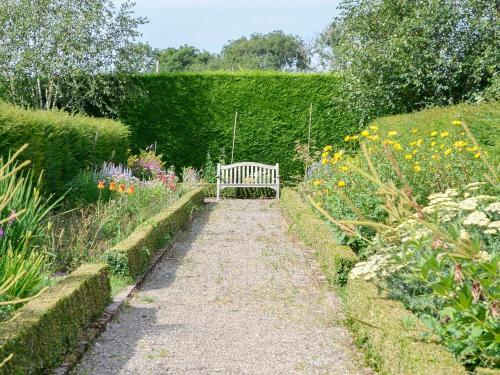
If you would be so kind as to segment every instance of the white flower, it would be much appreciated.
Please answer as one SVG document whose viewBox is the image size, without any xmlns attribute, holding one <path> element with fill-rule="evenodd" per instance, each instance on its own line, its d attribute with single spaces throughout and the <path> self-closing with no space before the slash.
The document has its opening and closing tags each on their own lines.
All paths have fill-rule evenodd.
<svg viewBox="0 0 500 375">
<path fill-rule="evenodd" d="M 474 211 L 465 218 L 463 222 L 464 225 L 469 225 L 486 226 L 490 223 L 490 219 L 488 218 L 484 212 Z"/>
<path fill-rule="evenodd" d="M 486 183 L 482 182 L 473 182 L 475 183 L 468 184 L 465 188 L 465 189 L 470 191 L 477 190 L 483 185 Z"/>
<path fill-rule="evenodd" d="M 469 235 L 467 231 L 464 229 L 460 229 L 460 239 L 466 240 L 469 239 Z"/>
<path fill-rule="evenodd" d="M 487 234 L 496 234 L 497 230 L 495 229 L 487 229 L 482 233 Z"/>
<path fill-rule="evenodd" d="M 479 202 L 477 198 L 473 197 L 472 197 L 459 202 L 459 208 L 463 210 L 472 211 L 476 209 L 478 205 Z"/>
<path fill-rule="evenodd" d="M 494 202 L 496 203 L 492 203 L 485 208 L 485 211 L 495 213 L 500 213 L 500 202 Z"/>
<path fill-rule="evenodd" d="M 490 254 L 483 250 L 477 254 L 477 258 L 484 261 L 489 261 L 490 259 Z"/>
</svg>

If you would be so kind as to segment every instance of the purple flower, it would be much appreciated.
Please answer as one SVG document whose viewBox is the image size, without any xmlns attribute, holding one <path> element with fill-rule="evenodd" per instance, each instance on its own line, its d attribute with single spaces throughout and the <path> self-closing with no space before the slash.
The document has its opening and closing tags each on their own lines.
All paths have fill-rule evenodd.
<svg viewBox="0 0 500 375">
<path fill-rule="evenodd" d="M 0 238 L 3 237 L 5 232 L 4 231 L 3 227 L 0 227 Z"/>
</svg>

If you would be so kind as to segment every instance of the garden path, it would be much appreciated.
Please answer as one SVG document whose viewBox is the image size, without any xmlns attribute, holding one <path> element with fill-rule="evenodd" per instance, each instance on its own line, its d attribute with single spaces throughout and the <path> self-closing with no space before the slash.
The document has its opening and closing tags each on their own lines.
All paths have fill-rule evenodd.
<svg viewBox="0 0 500 375">
<path fill-rule="evenodd" d="M 141 289 L 108 327 L 75 370 L 77 374 L 287 374 L 295 373 L 316 374 L 363 374 L 369 372 L 362 367 L 363 360 L 354 348 L 349 333 L 339 320 L 339 312 L 327 302 L 328 294 L 321 283 L 317 282 L 301 247 L 287 237 L 287 227 L 274 200 L 224 200 L 219 203 L 209 202 L 197 216 L 188 230 L 181 235 L 169 254 L 154 268 Z"/>
</svg>

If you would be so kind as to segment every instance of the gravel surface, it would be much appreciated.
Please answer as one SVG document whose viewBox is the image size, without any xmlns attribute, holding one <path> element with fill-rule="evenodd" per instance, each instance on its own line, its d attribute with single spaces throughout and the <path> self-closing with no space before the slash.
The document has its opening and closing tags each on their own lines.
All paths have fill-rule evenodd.
<svg viewBox="0 0 500 375">
<path fill-rule="evenodd" d="M 366 374 L 360 354 L 354 349 L 350 335 L 339 321 L 340 312 L 334 310 L 326 300 L 327 293 L 315 280 L 306 260 L 302 249 L 287 237 L 287 227 L 274 200 L 224 200 L 219 203 L 209 202 L 175 244 L 170 255 L 166 256 L 148 277 L 142 288 L 108 327 L 74 371 L 75 374 L 287 374 L 295 373 L 314 374 Z"/>
</svg>

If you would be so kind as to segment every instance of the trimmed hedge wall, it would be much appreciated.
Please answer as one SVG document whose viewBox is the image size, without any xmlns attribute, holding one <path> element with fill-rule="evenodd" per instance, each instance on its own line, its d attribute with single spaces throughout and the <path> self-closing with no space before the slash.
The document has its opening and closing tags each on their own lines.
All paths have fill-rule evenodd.
<svg viewBox="0 0 500 375">
<path fill-rule="evenodd" d="M 136 277 L 144 273 L 149 265 L 156 250 L 165 244 L 179 228 L 185 225 L 190 218 L 193 210 L 203 204 L 204 196 L 204 188 L 200 187 L 188 192 L 172 205 L 162 211 L 146 222 L 141 225 L 128 237 L 110 249 L 105 254 L 105 258 L 109 265 L 112 273 L 121 276 L 127 276 Z"/>
<path fill-rule="evenodd" d="M 338 285 L 344 285 L 347 280 L 348 274 L 358 260 L 355 254 L 349 247 L 336 244 L 332 237 L 331 230 L 326 222 L 318 218 L 308 204 L 304 202 L 298 193 L 290 188 L 283 188 L 281 196 L 281 209 L 291 222 L 291 230 L 296 233 L 303 242 L 315 250 L 318 259 L 328 281 L 331 286 Z"/>
<path fill-rule="evenodd" d="M 15 150 L 27 142 L 30 146 L 20 157 L 31 160 L 37 175 L 44 171 L 44 191 L 60 194 L 66 190 L 66 184 L 82 169 L 105 161 L 126 162 L 129 146 L 128 140 L 129 132 L 126 126 L 114 120 L 92 118 L 79 115 L 70 115 L 63 112 L 26 110 L 4 103 L 0 103 L 0 156 L 6 156 L 10 150 Z"/>
<path fill-rule="evenodd" d="M 107 266 L 103 264 L 86 264 L 74 271 L 66 278 L 50 288 L 18 310 L 14 319 L 0 325 L 0 362 L 12 353 L 14 357 L 0 369 L 0 374 L 34 374 L 45 373 L 60 364 L 64 354 L 76 344 L 85 329 L 98 317 L 102 314 L 110 299 L 110 287 Z"/>
<path fill-rule="evenodd" d="M 369 363 L 374 369 L 383 374 L 398 375 L 431 375 L 467 374 L 466 370 L 445 347 L 437 343 L 424 341 L 421 336 L 423 331 L 428 331 L 422 322 L 399 302 L 388 298 L 384 294 L 379 293 L 377 286 L 373 284 L 360 279 L 352 279 L 347 282 L 346 309 L 351 320 L 351 324 L 356 336 L 356 342 L 365 349 Z"/>
<path fill-rule="evenodd" d="M 271 164 L 280 163 L 281 176 L 286 179 L 293 175 L 303 173 L 302 163 L 293 160 L 295 153 L 295 141 L 307 142 L 309 109 L 313 104 L 312 125 L 312 138 L 318 146 L 340 143 L 345 135 L 357 131 L 357 123 L 331 99 L 339 95 L 340 77 L 330 74 L 301 74 L 266 72 L 245 72 L 241 73 L 180 73 L 137 76 L 135 84 L 144 89 L 145 95 L 133 95 L 122 103 L 118 117 L 132 129 L 132 150 L 142 149 L 156 142 L 158 150 L 167 162 L 178 167 L 186 166 L 203 167 L 208 150 L 216 163 L 222 147 L 226 150 L 226 162 L 230 162 L 235 111 L 238 111 L 235 151 L 235 161 L 253 161 Z"/>
</svg>

